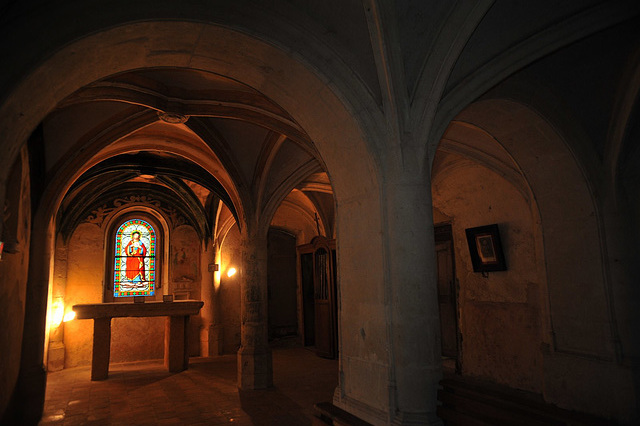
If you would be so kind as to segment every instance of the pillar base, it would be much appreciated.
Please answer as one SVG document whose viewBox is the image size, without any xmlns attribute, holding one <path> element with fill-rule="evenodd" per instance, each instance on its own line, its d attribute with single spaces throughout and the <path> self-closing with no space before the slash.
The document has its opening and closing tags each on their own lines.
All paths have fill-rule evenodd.
<svg viewBox="0 0 640 426">
<path fill-rule="evenodd" d="M 399 412 L 395 417 L 391 425 L 398 426 L 414 426 L 422 425 L 439 426 L 443 426 L 442 420 L 434 413 L 417 413 Z"/>
<path fill-rule="evenodd" d="M 265 389 L 273 386 L 272 361 L 271 351 L 267 349 L 266 352 L 258 353 L 242 348 L 238 352 L 237 358 L 238 362 L 238 388 L 242 390 L 250 390 Z"/>
<path fill-rule="evenodd" d="M 42 365 L 25 369 L 21 369 L 18 378 L 10 403 L 6 410 L 3 417 L 0 417 L 0 424 L 37 425 L 41 419 L 43 412 L 45 400 L 46 378 L 46 372 Z"/>
<path fill-rule="evenodd" d="M 200 356 L 205 357 L 210 357 L 219 356 L 223 354 L 222 338 L 223 334 L 222 326 L 203 326 L 200 330 Z"/>
<path fill-rule="evenodd" d="M 64 343 L 60 342 L 51 342 L 49 346 L 47 361 L 47 371 L 53 372 L 54 371 L 59 371 L 64 369 L 65 357 L 65 347 Z"/>
</svg>

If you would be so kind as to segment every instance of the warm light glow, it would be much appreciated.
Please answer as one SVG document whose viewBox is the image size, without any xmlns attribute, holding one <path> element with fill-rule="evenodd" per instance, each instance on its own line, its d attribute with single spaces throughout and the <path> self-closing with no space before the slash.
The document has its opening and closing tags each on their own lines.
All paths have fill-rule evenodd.
<svg viewBox="0 0 640 426">
<path fill-rule="evenodd" d="M 62 323 L 64 315 L 64 305 L 62 301 L 57 301 L 51 304 L 51 327 L 58 327 Z"/>
<path fill-rule="evenodd" d="M 228 277 L 231 277 L 236 274 L 237 270 L 234 268 L 232 267 L 228 269 L 227 274 Z"/>
<path fill-rule="evenodd" d="M 216 246 L 215 259 L 215 263 L 219 265 L 219 266 L 218 270 L 214 272 L 213 283 L 214 289 L 216 292 L 219 288 L 221 283 L 221 275 L 224 267 L 221 263 L 221 250 L 217 247 Z"/>
<path fill-rule="evenodd" d="M 75 319 L 76 314 L 75 311 L 68 311 L 64 316 L 63 322 L 67 322 L 72 320 Z"/>
</svg>

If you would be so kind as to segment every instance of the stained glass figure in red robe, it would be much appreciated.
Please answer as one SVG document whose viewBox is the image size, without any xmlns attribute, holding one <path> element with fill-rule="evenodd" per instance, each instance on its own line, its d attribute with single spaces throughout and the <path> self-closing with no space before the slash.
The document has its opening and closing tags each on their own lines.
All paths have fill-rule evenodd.
<svg viewBox="0 0 640 426">
<path fill-rule="evenodd" d="M 136 288 L 143 288 L 146 286 L 145 279 L 145 271 L 144 258 L 147 252 L 145 245 L 140 240 L 141 233 L 135 230 L 131 236 L 132 238 L 126 246 L 124 250 L 127 257 L 126 260 L 126 268 L 125 273 L 127 279 L 136 284 Z"/>
<path fill-rule="evenodd" d="M 114 297 L 147 296 L 155 295 L 156 265 L 155 261 L 156 253 L 156 234 L 154 228 L 144 220 L 136 218 L 126 220 L 118 229 L 115 235 L 114 266 Z"/>
</svg>

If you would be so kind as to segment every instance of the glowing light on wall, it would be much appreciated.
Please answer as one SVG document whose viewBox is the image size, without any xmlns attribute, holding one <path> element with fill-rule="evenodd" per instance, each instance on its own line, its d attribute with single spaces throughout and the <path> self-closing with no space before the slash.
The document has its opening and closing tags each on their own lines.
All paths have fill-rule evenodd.
<svg viewBox="0 0 640 426">
<path fill-rule="evenodd" d="M 222 269 L 221 260 L 221 249 L 218 247 L 216 250 L 215 259 L 215 263 L 219 265 L 221 266 L 214 273 L 213 281 L 214 289 L 218 290 L 220 286 L 221 280 L 221 273 Z"/>
<path fill-rule="evenodd" d="M 62 301 L 59 300 L 52 303 L 51 308 L 50 326 L 54 327 L 58 327 L 62 322 L 64 318 L 64 305 Z"/>
<path fill-rule="evenodd" d="M 227 274 L 228 277 L 231 277 L 235 275 L 237 271 L 236 268 L 232 267 L 228 269 Z"/>
<path fill-rule="evenodd" d="M 69 311 L 64 315 L 63 322 L 67 322 L 72 320 L 75 319 L 76 314 L 75 311 Z"/>
</svg>

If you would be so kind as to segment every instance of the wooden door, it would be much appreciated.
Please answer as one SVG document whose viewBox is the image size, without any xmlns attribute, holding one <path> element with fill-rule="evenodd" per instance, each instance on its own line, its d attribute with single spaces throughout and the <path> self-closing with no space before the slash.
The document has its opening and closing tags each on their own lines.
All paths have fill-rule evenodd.
<svg viewBox="0 0 640 426">
<path fill-rule="evenodd" d="M 336 358 L 338 353 L 337 334 L 337 301 L 336 280 L 337 282 L 335 240 L 329 240 L 323 237 L 315 237 L 312 242 L 298 247 L 299 288 L 301 292 L 302 312 L 302 323 L 301 329 L 305 346 L 315 346 L 316 355 L 329 358 Z"/>
<path fill-rule="evenodd" d="M 300 286 L 302 297 L 302 325 L 301 330 L 303 334 L 303 338 L 304 346 L 315 346 L 315 307 L 313 267 L 313 253 L 300 250 L 298 252 L 300 279 Z"/>
<path fill-rule="evenodd" d="M 440 313 L 442 352 L 443 356 L 455 358 L 457 355 L 455 292 L 453 284 L 453 278 L 451 242 L 445 242 L 436 245 L 437 268 L 438 274 L 438 296 Z"/>
<path fill-rule="evenodd" d="M 334 357 L 333 340 L 333 328 L 332 301 L 330 259 L 329 253 L 326 248 L 320 247 L 314 253 L 314 277 L 315 327 L 316 351 L 319 356 L 330 357 Z"/>
<path fill-rule="evenodd" d="M 439 309 L 441 332 L 442 356 L 458 360 L 458 338 L 457 315 L 457 298 L 455 280 L 455 270 L 451 229 L 451 225 L 444 225 L 435 228 L 436 244 L 437 278 Z"/>
</svg>

